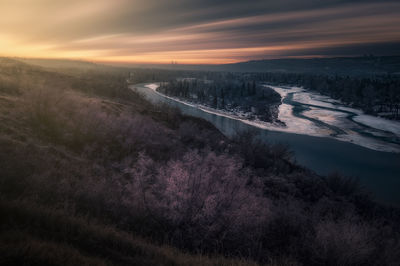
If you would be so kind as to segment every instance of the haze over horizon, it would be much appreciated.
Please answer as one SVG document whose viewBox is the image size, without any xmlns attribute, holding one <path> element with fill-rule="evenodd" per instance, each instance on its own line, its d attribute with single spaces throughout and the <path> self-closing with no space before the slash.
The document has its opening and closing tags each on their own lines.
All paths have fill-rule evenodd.
<svg viewBox="0 0 400 266">
<path fill-rule="evenodd" d="M 181 64 L 210 64 L 231 63 L 252 60 L 294 57 L 312 57 L 355 56 L 364 54 L 387 55 L 400 54 L 400 5 L 399 1 L 358 0 L 350 1 L 334 0 L 320 1 L 310 0 L 302 1 L 286 0 L 278 2 L 260 1 L 216 0 L 190 1 L 174 0 L 161 2 L 154 0 L 141 1 L 117 0 L 68 0 L 55 1 L 47 0 L 1 0 L 0 5 L 1 12 L 0 56 L 77 59 L 98 62 L 166 64 L 175 61 Z"/>
</svg>

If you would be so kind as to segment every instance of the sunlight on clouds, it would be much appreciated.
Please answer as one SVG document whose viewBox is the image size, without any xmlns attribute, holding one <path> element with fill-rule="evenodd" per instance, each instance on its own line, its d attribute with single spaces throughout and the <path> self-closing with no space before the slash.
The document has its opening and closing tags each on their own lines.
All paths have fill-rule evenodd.
<svg viewBox="0 0 400 266">
<path fill-rule="evenodd" d="M 22 57 L 45 58 L 67 58 L 86 59 L 90 59 L 94 57 L 99 55 L 99 51 L 88 50 L 70 51 L 66 50 L 62 51 L 52 51 L 54 46 L 47 44 L 22 44 L 18 41 L 8 36 L 0 35 L 0 47 L 2 48 L 0 52 L 0 56 L 17 56 Z"/>
<path fill-rule="evenodd" d="M 49 49 L 51 49 L 51 45 L 39 44 L 34 44 L 26 45 L 22 44 L 17 40 L 13 37 L 4 35 L 0 35 L 0 46 L 1 48 L 0 55 L 5 56 L 10 55 L 27 56 L 31 56 L 32 54 L 37 55 L 43 55 L 47 54 Z"/>
<path fill-rule="evenodd" d="M 244 16 L 224 16 L 225 6 L 218 6 L 213 9 L 184 9 L 185 4 L 173 0 L 170 8 L 167 4 L 155 1 L 101 0 L 72 0 L 68 1 L 38 0 L 0 0 L 1 7 L 0 26 L 2 30 L 0 37 L 1 55 L 6 56 L 78 58 L 99 61 L 168 63 L 172 60 L 177 60 L 182 63 L 230 63 L 253 58 L 296 56 L 296 53 L 313 55 L 316 49 L 342 47 L 361 44 L 390 43 L 400 42 L 399 30 L 400 20 L 398 14 L 400 4 L 395 2 L 346 4 L 316 9 L 290 10 L 271 13 L 268 8 L 264 10 L 264 14 L 248 14 Z"/>
<path fill-rule="evenodd" d="M 106 62 L 111 62 L 115 61 L 120 62 L 159 63 L 169 63 L 172 58 L 179 61 L 179 63 L 193 64 L 214 63 L 212 64 L 231 63 L 239 61 L 235 57 L 255 55 L 262 53 L 266 53 L 273 54 L 278 51 L 283 51 L 289 49 L 300 49 L 308 47 L 307 45 L 289 45 L 287 46 L 274 46 L 254 47 L 227 49 L 209 49 L 174 51 L 151 52 L 128 56 L 123 55 L 119 56 L 113 56 L 97 57 L 96 60 Z"/>
</svg>

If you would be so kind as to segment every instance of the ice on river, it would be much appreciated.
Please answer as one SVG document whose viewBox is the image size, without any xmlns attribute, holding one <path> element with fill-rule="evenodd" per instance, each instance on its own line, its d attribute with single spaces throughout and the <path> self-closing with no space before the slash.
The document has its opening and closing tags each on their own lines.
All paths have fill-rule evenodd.
<svg viewBox="0 0 400 266">
<path fill-rule="evenodd" d="M 282 99 L 288 99 L 287 103 L 283 103 L 279 109 L 279 119 L 287 124 L 286 131 L 295 133 L 326 137 L 330 137 L 349 142 L 375 150 L 394 152 L 400 152 L 400 122 L 385 119 L 364 114 L 361 110 L 344 106 L 341 102 L 319 94 L 308 91 L 298 87 L 284 87 L 270 86 L 281 95 Z M 293 113 L 293 105 L 299 104 L 305 109 L 297 115 Z"/>
<path fill-rule="evenodd" d="M 381 130 L 390 132 L 398 136 L 400 136 L 400 122 L 396 121 L 389 120 L 378 117 L 373 116 L 364 114 L 356 116 L 352 119 L 356 121 L 357 122 L 363 124 L 376 129 L 380 129 Z"/>
</svg>

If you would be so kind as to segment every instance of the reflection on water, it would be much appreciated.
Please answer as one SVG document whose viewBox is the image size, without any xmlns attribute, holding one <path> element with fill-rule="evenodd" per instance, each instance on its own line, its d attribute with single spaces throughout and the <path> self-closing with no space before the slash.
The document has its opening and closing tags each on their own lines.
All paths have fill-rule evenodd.
<svg viewBox="0 0 400 266">
<path fill-rule="evenodd" d="M 359 133 L 357 127 L 365 131 L 369 129 L 362 124 L 352 122 L 345 114 L 353 113 L 352 109 L 333 104 L 326 101 L 321 103 L 332 109 L 322 109 L 313 102 L 316 107 L 312 106 L 302 115 L 321 120 L 321 122 L 329 124 L 333 128 L 327 128 L 307 119 L 296 116 L 290 113 L 293 106 L 289 103 L 283 106 L 284 112 L 280 115 L 296 119 L 291 126 L 299 132 L 304 129 L 310 131 L 315 130 L 318 134 L 329 137 L 320 137 L 302 132 L 298 134 L 282 131 L 266 130 L 266 126 L 254 125 L 250 122 L 219 115 L 206 110 L 167 98 L 142 84 L 131 86 L 151 100 L 156 103 L 163 102 L 179 108 L 185 114 L 202 118 L 210 122 L 224 134 L 228 136 L 232 136 L 239 132 L 250 129 L 257 131 L 261 139 L 272 143 L 286 143 L 294 153 L 299 163 L 321 174 L 327 174 L 334 171 L 338 171 L 347 175 L 359 177 L 362 184 L 375 194 L 378 199 L 387 202 L 400 205 L 400 160 L 400 154 L 369 149 L 349 142 L 341 141 L 330 135 L 336 127 L 345 131 L 353 130 L 362 137 L 372 139 L 369 135 L 364 136 Z M 350 129 L 345 128 L 348 123 L 355 123 Z M 347 112 L 349 113 L 337 112 L 336 108 Z M 293 97 L 292 101 L 300 99 Z M 304 125 L 311 125 L 309 129 Z M 389 134 L 387 131 L 382 134 Z M 290 93 L 286 91 L 286 96 Z"/>
</svg>

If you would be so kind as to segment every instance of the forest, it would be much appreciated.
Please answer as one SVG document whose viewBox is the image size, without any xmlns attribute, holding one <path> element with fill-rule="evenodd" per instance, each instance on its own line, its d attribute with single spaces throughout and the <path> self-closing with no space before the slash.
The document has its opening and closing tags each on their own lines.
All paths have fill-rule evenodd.
<svg viewBox="0 0 400 266">
<path fill-rule="evenodd" d="M 280 95 L 270 88 L 259 84 L 254 81 L 246 81 L 238 79 L 222 79 L 212 80 L 192 78 L 181 78 L 161 83 L 161 86 L 156 90 L 162 93 L 171 96 L 191 102 L 198 103 L 217 109 L 243 114 L 249 119 L 257 119 L 268 122 L 273 122 L 277 121 L 278 112 L 278 108 L 281 103 L 281 99 Z"/>
</svg>

